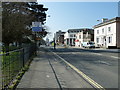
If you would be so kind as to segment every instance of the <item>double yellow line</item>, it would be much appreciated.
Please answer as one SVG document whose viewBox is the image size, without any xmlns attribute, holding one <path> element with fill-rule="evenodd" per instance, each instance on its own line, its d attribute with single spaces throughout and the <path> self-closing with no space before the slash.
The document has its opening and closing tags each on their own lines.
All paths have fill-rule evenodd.
<svg viewBox="0 0 120 90">
<path fill-rule="evenodd" d="M 54 54 L 57 56 L 64 62 L 68 65 L 79 74 L 87 81 L 95 88 L 101 90 L 105 90 L 103 87 L 89 77 L 79 70 L 74 66 L 65 60 L 61 57 L 55 53 L 53 51 L 53 55 Z"/>
</svg>

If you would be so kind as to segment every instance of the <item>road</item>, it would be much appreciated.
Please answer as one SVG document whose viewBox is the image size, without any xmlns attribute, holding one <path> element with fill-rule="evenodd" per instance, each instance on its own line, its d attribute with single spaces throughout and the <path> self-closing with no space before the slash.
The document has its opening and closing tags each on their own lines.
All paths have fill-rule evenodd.
<svg viewBox="0 0 120 90">
<path fill-rule="evenodd" d="M 103 50 L 96 50 L 88 49 L 72 48 L 58 48 L 55 50 L 51 48 L 49 49 L 54 52 L 62 58 L 68 62 L 73 65 L 78 69 L 95 81 L 99 84 L 105 88 L 118 88 L 118 53 L 116 52 L 107 51 Z"/>
</svg>

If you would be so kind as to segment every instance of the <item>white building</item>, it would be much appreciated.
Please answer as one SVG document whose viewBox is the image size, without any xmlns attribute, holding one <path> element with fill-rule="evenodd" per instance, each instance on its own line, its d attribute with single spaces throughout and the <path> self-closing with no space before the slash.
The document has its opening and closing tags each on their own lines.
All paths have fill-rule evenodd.
<svg viewBox="0 0 120 90">
<path fill-rule="evenodd" d="M 80 47 L 81 46 L 81 42 L 89 41 L 93 41 L 94 39 L 94 37 L 93 32 L 94 34 L 93 29 L 83 28 L 79 29 L 69 29 L 64 35 L 64 44 L 71 46 L 79 46 Z"/>
<path fill-rule="evenodd" d="M 80 47 L 82 47 L 82 43 L 85 42 L 94 41 L 94 30 L 93 29 L 89 29 L 85 28 L 86 29 L 81 29 L 81 32 L 77 33 L 76 35 L 75 46 Z"/>
<path fill-rule="evenodd" d="M 96 44 L 97 45 L 103 47 L 110 48 L 111 47 L 115 47 L 120 48 L 120 17 L 118 17 L 108 20 L 103 20 L 103 22 L 99 24 L 94 26 L 94 41 Z"/>
<path fill-rule="evenodd" d="M 81 31 L 81 29 L 69 29 L 64 35 L 64 44 L 70 46 L 75 46 L 76 34 L 77 33 Z"/>
</svg>

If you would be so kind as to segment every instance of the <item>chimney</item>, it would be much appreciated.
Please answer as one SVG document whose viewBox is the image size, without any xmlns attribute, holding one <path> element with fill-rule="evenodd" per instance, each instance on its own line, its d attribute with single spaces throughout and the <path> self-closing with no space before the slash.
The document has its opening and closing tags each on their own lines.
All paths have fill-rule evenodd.
<svg viewBox="0 0 120 90">
<path fill-rule="evenodd" d="M 109 18 L 103 18 L 102 21 L 103 23 L 109 20 L 107 19 Z"/>
</svg>

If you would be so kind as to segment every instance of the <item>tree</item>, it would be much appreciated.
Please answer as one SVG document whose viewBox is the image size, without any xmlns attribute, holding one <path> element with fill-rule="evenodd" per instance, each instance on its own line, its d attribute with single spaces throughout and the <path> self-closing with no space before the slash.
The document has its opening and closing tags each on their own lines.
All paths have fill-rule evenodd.
<svg viewBox="0 0 120 90">
<path fill-rule="evenodd" d="M 34 21 L 38 21 L 42 22 L 43 25 L 46 19 L 46 15 L 45 11 L 47 11 L 47 8 L 43 8 L 43 5 L 39 5 L 38 3 L 34 2 L 30 3 L 26 2 L 3 2 L 2 5 L 3 10 L 2 15 L 2 40 L 3 38 L 2 42 L 6 45 L 4 46 L 9 46 L 9 44 L 15 42 L 22 43 L 25 39 L 26 36 L 33 35 L 33 34 L 30 27 L 31 27 L 31 23 Z M 43 36 L 45 36 L 47 32 L 43 29 L 43 32 L 39 34 L 41 34 Z"/>
<path fill-rule="evenodd" d="M 3 36 L 2 34 L 3 38 L 2 36 L 3 41 L 6 46 L 9 46 L 9 43 L 16 42 L 20 42 L 22 38 L 22 34 L 24 34 L 26 25 L 27 25 L 26 22 L 27 24 L 26 20 L 28 15 L 24 12 L 27 12 L 25 11 L 25 7 L 22 7 L 26 4 L 24 3 L 17 3 L 11 2 L 13 3 L 8 2 L 10 3 L 2 3 L 3 10 L 2 17 L 2 32 Z"/>
</svg>

